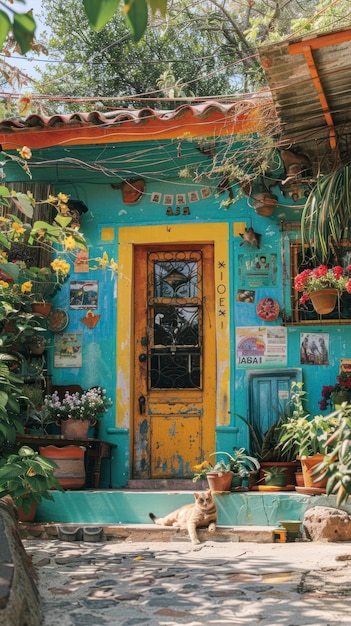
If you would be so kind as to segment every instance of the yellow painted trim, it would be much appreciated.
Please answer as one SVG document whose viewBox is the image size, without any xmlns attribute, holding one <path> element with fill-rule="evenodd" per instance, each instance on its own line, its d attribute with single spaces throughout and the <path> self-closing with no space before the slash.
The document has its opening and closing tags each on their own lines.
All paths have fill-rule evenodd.
<svg viewBox="0 0 351 626">
<path fill-rule="evenodd" d="M 116 354 L 117 390 L 116 406 L 117 414 L 117 427 L 130 428 L 131 404 L 133 393 L 131 374 L 131 356 L 133 317 L 132 305 L 133 301 L 132 289 L 133 285 L 133 246 L 150 244 L 175 243 L 179 242 L 186 243 L 214 243 L 216 291 L 216 307 L 217 371 L 217 425 L 225 425 L 229 423 L 230 392 L 230 356 L 229 333 L 230 309 L 229 284 L 229 226 L 225 223 L 209 223 L 211 224 L 142 226 L 138 227 L 121 227 L 118 232 L 118 241 L 119 245 L 118 264 L 119 268 L 118 283 L 117 313 L 118 317 Z"/>
<path fill-rule="evenodd" d="M 247 226 L 246 222 L 237 222 L 233 224 L 233 233 L 234 237 L 239 237 L 241 233 L 244 233 Z"/>
</svg>

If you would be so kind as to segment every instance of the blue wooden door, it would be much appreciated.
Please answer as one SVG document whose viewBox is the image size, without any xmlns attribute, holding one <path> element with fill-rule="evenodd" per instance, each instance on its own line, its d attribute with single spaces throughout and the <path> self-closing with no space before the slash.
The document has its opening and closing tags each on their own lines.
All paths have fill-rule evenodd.
<svg viewBox="0 0 351 626">
<path fill-rule="evenodd" d="M 293 381 L 297 382 L 301 380 L 301 370 L 297 369 L 290 369 L 288 370 L 281 370 L 253 371 L 249 373 L 249 408 L 250 422 L 257 427 L 262 434 L 265 434 L 273 423 L 278 419 L 279 413 L 283 411 L 286 404 L 290 396 L 291 385 Z"/>
</svg>

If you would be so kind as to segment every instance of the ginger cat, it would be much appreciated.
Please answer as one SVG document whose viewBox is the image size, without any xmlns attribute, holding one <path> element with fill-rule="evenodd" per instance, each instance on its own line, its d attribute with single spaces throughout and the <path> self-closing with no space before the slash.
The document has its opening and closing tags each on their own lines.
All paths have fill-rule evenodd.
<svg viewBox="0 0 351 626">
<path fill-rule="evenodd" d="M 162 518 L 157 518 L 153 513 L 149 513 L 150 518 L 155 524 L 167 526 L 172 526 L 187 529 L 192 543 L 195 544 L 200 544 L 196 529 L 200 527 L 208 527 L 209 531 L 213 532 L 216 530 L 217 514 L 216 508 L 212 493 L 209 490 L 205 492 L 194 493 L 195 501 L 196 502 L 184 505 Z"/>
</svg>

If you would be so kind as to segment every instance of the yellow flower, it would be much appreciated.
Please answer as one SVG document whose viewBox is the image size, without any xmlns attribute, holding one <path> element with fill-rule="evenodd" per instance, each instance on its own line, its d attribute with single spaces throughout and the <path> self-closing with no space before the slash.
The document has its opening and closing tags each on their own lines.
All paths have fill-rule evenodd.
<svg viewBox="0 0 351 626">
<path fill-rule="evenodd" d="M 66 204 L 60 203 L 59 202 L 58 208 L 57 206 L 59 212 L 63 214 L 67 213 L 69 212 L 69 208 Z"/>
<path fill-rule="evenodd" d="M 110 262 L 110 266 L 113 271 L 117 273 L 118 273 L 118 263 L 115 262 L 114 259 L 111 259 Z"/>
<path fill-rule="evenodd" d="M 204 469 L 209 465 L 207 461 L 203 461 L 201 464 L 194 466 L 194 468 L 196 471 L 200 471 Z"/>
<path fill-rule="evenodd" d="M 70 250 L 71 250 L 75 249 L 76 245 L 75 239 L 71 236 L 69 236 L 64 239 L 64 245 L 65 249 Z"/>
<path fill-rule="evenodd" d="M 48 204 L 49 203 L 54 204 L 57 202 L 57 198 L 55 196 L 49 195 L 47 199 Z"/>
<path fill-rule="evenodd" d="M 66 204 L 67 203 L 69 199 L 67 195 L 63 193 L 59 193 L 58 195 L 58 199 L 61 200 L 59 201 Z"/>
<path fill-rule="evenodd" d="M 14 231 L 15 231 L 17 235 L 25 233 L 25 229 L 24 229 L 23 225 L 16 222 L 13 222 L 12 226 Z"/>
<path fill-rule="evenodd" d="M 61 272 L 65 275 L 69 273 L 70 268 L 70 264 L 65 261 L 65 260 L 56 258 L 51 264 L 50 264 L 54 272 Z"/>
<path fill-rule="evenodd" d="M 100 268 L 105 269 L 108 264 L 109 264 L 109 260 L 108 256 L 106 252 L 104 252 L 102 258 L 101 257 L 97 258 L 98 263 Z"/>
<path fill-rule="evenodd" d="M 32 285 L 31 281 L 26 281 L 28 282 L 24 282 L 21 286 L 21 292 L 24 293 L 30 293 L 32 289 Z"/>
<path fill-rule="evenodd" d="M 0 286 L 1 286 L 5 289 L 7 289 L 9 287 L 9 283 L 3 280 L 0 280 Z"/>
<path fill-rule="evenodd" d="M 22 147 L 22 148 L 18 150 L 19 153 L 22 158 L 27 160 L 31 158 L 32 157 L 32 153 L 29 147 L 25 146 Z"/>
</svg>

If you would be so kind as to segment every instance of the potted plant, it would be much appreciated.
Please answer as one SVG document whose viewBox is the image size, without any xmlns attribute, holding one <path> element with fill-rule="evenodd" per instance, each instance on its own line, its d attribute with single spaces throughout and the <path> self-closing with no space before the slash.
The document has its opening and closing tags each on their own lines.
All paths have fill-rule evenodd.
<svg viewBox="0 0 351 626">
<path fill-rule="evenodd" d="M 257 459 L 247 454 L 244 448 L 234 449 L 233 455 L 226 452 L 215 452 L 209 456 L 224 455 L 227 460 L 221 459 L 213 465 L 207 461 L 195 466 L 194 482 L 203 478 L 207 479 L 210 489 L 214 491 L 228 491 L 241 485 L 243 478 L 247 478 L 252 470 L 258 470 L 260 465 Z"/>
<path fill-rule="evenodd" d="M 41 456 L 31 448 L 27 446 L 22 446 L 15 452 L 8 454 L 0 460 L 0 498 L 10 494 L 19 512 L 19 516 L 21 520 L 31 521 L 35 516 L 36 507 L 40 504 L 43 498 L 54 501 L 51 489 L 63 490 L 54 475 L 54 470 L 57 466 L 53 462 L 46 458 Z"/>
<path fill-rule="evenodd" d="M 265 483 L 266 487 L 285 487 L 287 484 L 287 480 L 286 469 L 278 466 L 272 466 L 268 469 L 263 471 Z"/>
<path fill-rule="evenodd" d="M 351 373 L 343 371 L 336 377 L 338 383 L 331 385 L 323 386 L 322 391 L 322 398 L 319 402 L 320 410 L 326 410 L 329 404 L 333 402 L 334 406 L 340 405 L 344 402 L 351 402 Z"/>
<path fill-rule="evenodd" d="M 327 479 L 326 490 L 327 495 L 332 494 L 336 494 L 336 502 L 338 507 L 348 502 L 351 491 L 351 406 L 344 404 L 336 411 L 330 414 L 330 418 L 336 420 L 337 425 L 334 431 L 329 437 L 327 441 L 328 454 L 323 459 L 321 463 L 316 469 L 319 472 L 325 474 Z"/>
<path fill-rule="evenodd" d="M 308 197 L 301 215 L 301 234 L 303 249 L 307 246 L 312 249 L 313 256 L 323 262 L 328 262 L 332 251 L 336 258 L 341 247 L 342 242 L 349 231 L 351 224 L 350 196 L 351 164 L 347 164 L 326 175 L 321 175 Z"/>
<path fill-rule="evenodd" d="M 331 435 L 336 429 L 338 424 L 335 412 L 327 416 L 318 415 L 313 417 L 307 413 L 298 417 L 289 419 L 283 426 L 281 441 L 282 450 L 292 449 L 298 456 L 301 462 L 304 479 L 305 487 L 312 487 L 323 488 L 326 483 L 325 476 L 314 474 L 314 468 L 321 463 L 325 455 L 328 454 L 328 442 Z"/>
<path fill-rule="evenodd" d="M 85 438 L 90 427 L 96 424 L 96 421 L 102 418 L 112 404 L 112 401 L 106 397 L 106 390 L 98 386 L 90 388 L 88 391 L 70 393 L 66 391 L 62 399 L 57 391 L 50 395 L 44 397 L 43 407 L 49 417 L 61 426 L 61 431 L 64 437 L 69 438 Z"/>
<path fill-rule="evenodd" d="M 46 317 L 50 313 L 52 306 L 51 300 L 67 279 L 70 266 L 65 260 L 58 258 L 50 263 L 50 267 L 31 267 L 25 270 L 24 274 L 28 284 L 31 286 L 32 308 L 33 312 L 37 313 Z"/>
<path fill-rule="evenodd" d="M 321 265 L 313 269 L 305 269 L 294 278 L 294 289 L 303 294 L 298 301 L 303 304 L 310 299 L 317 313 L 322 314 L 330 313 L 334 309 L 338 297 L 345 291 L 351 294 L 351 277 L 350 279 L 351 266 L 347 266 L 345 270 L 340 265 L 329 268 L 327 265 Z"/>
<path fill-rule="evenodd" d="M 251 453 L 259 460 L 260 466 L 260 480 L 264 479 L 264 471 L 274 467 L 284 468 L 287 478 L 287 484 L 295 485 L 295 473 L 301 467 L 300 462 L 296 460 L 296 450 L 292 447 L 283 449 L 281 445 L 281 437 L 283 433 L 283 425 L 290 419 L 294 419 L 305 414 L 302 399 L 304 395 L 301 382 L 297 383 L 293 382 L 291 388 L 289 400 L 281 407 L 275 409 L 278 416 L 277 420 L 273 423 L 265 433 L 262 433 L 259 427 L 255 422 L 251 422 L 241 415 L 236 414 L 248 427 L 250 435 L 250 443 Z"/>
</svg>

